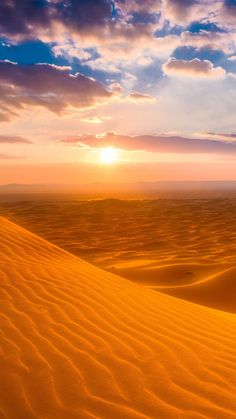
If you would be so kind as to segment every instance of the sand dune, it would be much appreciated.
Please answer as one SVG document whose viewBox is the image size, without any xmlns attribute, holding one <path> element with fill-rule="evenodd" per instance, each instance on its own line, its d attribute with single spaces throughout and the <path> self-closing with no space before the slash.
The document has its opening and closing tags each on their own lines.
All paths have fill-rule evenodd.
<svg viewBox="0 0 236 419">
<path fill-rule="evenodd" d="M 167 262 L 163 264 L 154 261 L 144 264 L 142 260 L 136 260 L 136 267 L 134 262 L 118 263 L 114 265 L 112 270 L 121 276 L 146 286 L 162 288 L 179 287 L 191 285 L 204 280 L 206 277 L 218 275 L 219 272 L 222 271 L 222 265 L 218 264 L 196 263 L 192 262 L 184 263 L 175 263 Z"/>
<path fill-rule="evenodd" d="M 93 266 L 64 251 L 1 217 L 0 227 L 1 289 L 1 345 L 0 417 L 5 418 L 24 419 L 133 418 L 236 418 L 236 316 L 183 301 L 136 284 Z"/>
<path fill-rule="evenodd" d="M 141 260 L 139 266 L 137 260 L 137 266 L 122 263 L 115 265 L 115 272 L 121 276 L 143 285 L 182 299 L 188 300 L 199 304 L 234 313 L 236 313 L 236 268 L 230 264 L 220 265 L 222 264 L 197 264 L 193 262 L 182 264 L 171 264 L 159 265 L 153 262 L 143 265 Z"/>
<path fill-rule="evenodd" d="M 77 201 L 39 202 L 35 201 L 0 204 L 0 212 L 19 224 L 74 254 L 82 257 L 93 264 L 139 284 L 200 304 L 236 313 L 235 285 L 236 277 L 236 199 L 232 197 L 227 199 L 176 199 L 133 201 L 107 200 L 101 201 Z"/>
<path fill-rule="evenodd" d="M 158 290 L 161 290 L 163 292 L 198 303 L 209 306 L 219 309 L 228 311 L 236 313 L 236 268 L 228 267 L 212 275 L 210 275 L 201 280 L 194 283 L 184 285 L 180 286 L 181 285 L 170 287 L 158 287 Z"/>
</svg>

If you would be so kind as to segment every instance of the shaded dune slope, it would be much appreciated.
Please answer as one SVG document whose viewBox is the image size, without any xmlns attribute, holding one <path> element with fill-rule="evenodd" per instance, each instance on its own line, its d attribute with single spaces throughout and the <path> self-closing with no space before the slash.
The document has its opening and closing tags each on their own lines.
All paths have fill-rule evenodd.
<svg viewBox="0 0 236 419">
<path fill-rule="evenodd" d="M 0 392 L 0 418 L 28 419 L 41 418 L 47 419 L 120 418 L 236 418 L 236 315 L 203 307 L 148 289 L 95 267 L 64 251 L 8 221 L 0 217 L 0 257 L 1 261 L 0 366 L 1 371 Z"/>
<path fill-rule="evenodd" d="M 116 274 L 140 284 L 144 286 L 149 287 L 176 297 L 220 310 L 228 311 L 232 313 L 236 313 L 236 271 L 235 264 L 215 264 L 191 263 L 191 260 L 189 263 L 181 264 L 164 265 L 152 264 L 142 267 L 135 268 L 131 267 L 112 269 Z"/>
<path fill-rule="evenodd" d="M 236 313 L 236 267 L 221 267 L 221 269 L 216 273 L 194 283 L 187 284 L 183 285 L 164 287 L 158 289 L 171 295 L 218 309 Z"/>
</svg>

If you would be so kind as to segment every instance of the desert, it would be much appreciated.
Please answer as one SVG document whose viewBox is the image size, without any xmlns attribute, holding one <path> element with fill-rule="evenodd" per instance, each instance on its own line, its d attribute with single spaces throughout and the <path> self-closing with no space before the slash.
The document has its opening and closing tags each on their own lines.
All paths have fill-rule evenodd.
<svg viewBox="0 0 236 419">
<path fill-rule="evenodd" d="M 236 63 L 236 0 L 0 0 L 0 419 L 236 419 Z"/>
<path fill-rule="evenodd" d="M 234 251 L 236 243 L 233 229 L 235 200 L 224 201 L 127 201 L 41 202 L 37 201 L 1 204 L 1 244 L 1 396 L 1 414 L 3 418 L 137 418 L 234 418 L 236 414 L 235 388 L 236 384 L 236 324 L 234 296 L 235 266 Z M 183 253 L 178 243 L 184 239 L 183 233 L 192 221 L 192 232 Z M 208 226 L 208 233 L 201 231 L 201 223 Z M 94 212 L 98 216 L 94 223 Z"/>
<path fill-rule="evenodd" d="M 236 311 L 235 297 L 236 235 L 236 198 L 229 193 L 227 198 L 191 198 L 124 200 L 119 199 L 89 200 L 72 199 L 66 194 L 63 199 L 51 201 L 45 200 L 38 201 L 33 195 L 31 201 L 21 201 L 0 203 L 0 214 L 51 242 L 101 268 L 144 286 L 203 305 L 232 312 Z"/>
</svg>

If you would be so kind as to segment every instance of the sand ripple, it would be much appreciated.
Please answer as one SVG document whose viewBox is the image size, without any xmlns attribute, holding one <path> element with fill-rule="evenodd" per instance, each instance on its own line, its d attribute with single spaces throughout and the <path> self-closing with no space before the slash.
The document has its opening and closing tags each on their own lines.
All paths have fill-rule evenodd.
<svg viewBox="0 0 236 419">
<path fill-rule="evenodd" d="M 61 201 L 51 202 L 34 200 L 30 202 L 1 203 L 0 212 L 19 224 L 61 247 L 104 269 L 140 284 L 192 302 L 236 313 L 236 239 L 236 198 L 208 199 L 171 199 L 128 201 L 113 200 L 93 201 Z"/>
<path fill-rule="evenodd" d="M 156 418 L 236 418 L 236 316 L 200 306 L 165 295 L 130 282 L 93 266 L 64 251 L 6 220 L 1 217 L 0 232 L 1 237 L 0 252 L 1 263 L 0 364 L 1 373 L 0 390 L 0 418 L 31 419 L 135 418 L 139 419 Z"/>
</svg>

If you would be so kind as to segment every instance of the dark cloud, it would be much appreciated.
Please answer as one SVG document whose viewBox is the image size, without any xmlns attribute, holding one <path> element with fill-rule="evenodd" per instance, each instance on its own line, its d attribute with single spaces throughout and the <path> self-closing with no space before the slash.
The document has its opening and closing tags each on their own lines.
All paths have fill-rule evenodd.
<svg viewBox="0 0 236 419">
<path fill-rule="evenodd" d="M 207 16 L 209 7 L 214 11 L 214 4 L 205 0 L 149 0 L 145 1 L 141 0 L 103 0 L 1 0 L 0 5 L 0 31 L 1 35 L 15 40 L 40 38 L 41 39 L 48 39 L 56 41 L 66 31 L 69 35 L 76 34 L 87 34 L 91 37 L 99 33 L 99 37 L 105 31 L 104 35 L 109 33 L 115 35 L 120 36 L 121 29 L 130 34 L 132 26 L 134 28 L 156 23 L 160 14 L 165 18 L 172 21 L 177 24 L 195 20 L 201 17 Z M 225 10 L 234 9 L 234 5 L 232 1 L 225 1 Z M 138 37 L 138 32 L 134 32 Z"/>
<path fill-rule="evenodd" d="M 124 17 L 130 16 L 132 21 L 133 14 L 133 22 L 140 21 L 144 23 L 152 20 L 153 16 L 161 13 L 174 20 L 178 23 L 182 21 L 188 20 L 192 13 L 204 9 L 207 11 L 207 4 L 214 10 L 214 4 L 205 0 L 118 0 L 28 0 L 1 0 L 0 5 L 0 31 L 3 35 L 10 36 L 34 37 L 38 32 L 44 32 L 44 36 L 51 35 L 55 28 L 55 24 L 63 25 L 64 29 L 75 31 L 79 33 L 87 30 L 91 31 L 95 28 L 101 26 L 105 26 L 109 23 L 113 24 L 115 20 L 118 21 Z M 235 2 L 228 0 L 223 4 L 226 10 L 235 10 Z"/>
<path fill-rule="evenodd" d="M 92 26 L 99 26 L 104 24 L 112 17 L 113 3 L 111 0 L 72 0 L 68 1 L 58 1 L 56 5 L 56 12 L 54 12 L 54 18 L 58 19 L 60 22 L 64 23 L 65 27 L 69 27 L 78 31 L 89 28 L 91 31 Z"/>
<path fill-rule="evenodd" d="M 34 39 L 38 37 L 42 39 L 50 39 L 56 41 L 62 32 L 83 34 L 87 33 L 92 37 L 98 30 L 101 35 L 103 29 L 106 31 L 119 29 L 121 22 L 123 30 L 127 31 L 126 23 L 128 23 L 128 34 L 130 31 L 130 25 L 134 27 L 157 22 L 156 17 L 162 13 L 162 17 L 171 21 L 175 24 L 185 24 L 207 17 L 217 11 L 218 2 L 202 0 L 100 0 L 0 0 L 0 35 L 15 39 Z M 236 16 L 236 2 L 233 0 L 222 0 L 222 11 L 223 15 Z"/>
<path fill-rule="evenodd" d="M 0 30 L 1 34 L 6 36 L 17 35 L 22 35 L 30 37 L 33 36 L 35 28 L 40 28 L 44 29 L 49 27 L 51 19 L 50 14 L 50 7 L 46 1 L 42 0 L 1 0 L 0 5 Z"/>
<path fill-rule="evenodd" d="M 231 24 L 236 22 L 236 1 L 234 0 L 225 0 L 221 12 L 223 20 L 222 23 L 226 25 L 226 26 L 231 23 Z"/>
<path fill-rule="evenodd" d="M 33 142 L 26 138 L 19 136 L 1 135 L 0 136 L 0 144 L 17 144 L 15 143 L 22 144 L 33 144 Z"/>
<path fill-rule="evenodd" d="M 71 145 L 72 144 L 84 145 L 95 148 L 114 147 L 126 150 L 135 151 L 141 150 L 150 152 L 169 153 L 205 153 L 236 154 L 236 141 L 230 143 L 228 142 L 218 140 L 206 139 L 189 138 L 178 136 L 167 136 L 159 135 L 153 136 L 149 135 L 137 136 L 127 136 L 114 133 L 107 133 L 102 136 L 86 135 L 75 137 L 67 138 L 60 141 L 62 143 Z"/>
<path fill-rule="evenodd" d="M 70 108 L 85 108 L 90 107 L 111 97 L 111 93 L 106 90 L 102 84 L 94 80 L 79 73 L 72 75 L 70 73 L 70 68 L 43 64 L 30 65 L 30 66 L 19 65 L 8 61 L 0 61 L 0 112 L 3 117 L 10 119 L 17 114 L 27 106 L 40 106 L 48 109 L 53 112 L 60 114 Z"/>
<path fill-rule="evenodd" d="M 72 30 L 81 31 L 87 28 L 103 24 L 112 16 L 112 0 L 68 0 L 64 1 L 28 0 L 1 0 L 0 5 L 0 32 L 6 36 L 19 36 L 23 38 L 32 38 L 42 31 L 44 36 L 50 36 L 54 29 L 54 24 L 62 24 L 64 27 Z"/>
</svg>

